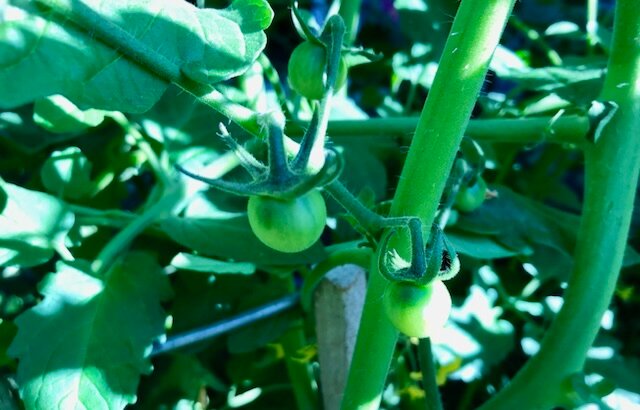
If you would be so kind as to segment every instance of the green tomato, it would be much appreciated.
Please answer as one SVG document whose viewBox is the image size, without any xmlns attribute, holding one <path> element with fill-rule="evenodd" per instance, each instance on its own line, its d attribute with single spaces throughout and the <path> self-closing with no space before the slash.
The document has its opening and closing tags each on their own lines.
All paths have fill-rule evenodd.
<svg viewBox="0 0 640 410">
<path fill-rule="evenodd" d="M 383 297 L 383 303 L 386 314 L 395 327 L 401 332 L 411 337 L 424 338 L 432 336 L 440 331 L 448 320 L 452 305 L 450 294 L 442 281 L 436 279 L 428 285 L 418 285 L 408 282 L 393 282 L 388 285 Z"/>
<path fill-rule="evenodd" d="M 470 186 L 462 186 L 456 197 L 455 202 L 457 209 L 463 212 L 471 212 L 479 208 L 483 203 L 485 199 L 487 189 L 487 185 L 483 178 L 479 176 L 474 184 Z"/>
<path fill-rule="evenodd" d="M 323 79 L 325 66 L 327 62 L 327 54 L 324 47 L 313 43 L 309 41 L 305 41 L 295 48 L 290 58 L 288 65 L 288 80 L 291 88 L 303 96 L 309 99 L 321 99 L 324 93 L 324 86 Z M 339 89 L 345 84 L 347 75 L 347 67 L 344 57 L 340 61 L 335 90 Z"/>
<path fill-rule="evenodd" d="M 313 190 L 292 200 L 285 200 L 261 196 L 253 196 L 248 199 L 248 217 L 251 228 L 260 241 L 271 248 L 282 252 L 291 253 L 299 252 L 308 248 L 318 240 L 324 228 L 326 221 L 326 206 L 323 198 L 319 191 Z"/>
</svg>

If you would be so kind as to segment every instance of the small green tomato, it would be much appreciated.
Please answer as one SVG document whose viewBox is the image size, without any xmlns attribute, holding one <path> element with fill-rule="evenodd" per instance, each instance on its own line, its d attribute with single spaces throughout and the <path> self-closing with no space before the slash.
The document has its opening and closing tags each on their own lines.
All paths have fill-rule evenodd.
<svg viewBox="0 0 640 410">
<path fill-rule="evenodd" d="M 311 99 L 321 99 L 324 93 L 324 86 L 323 79 L 325 66 L 327 62 L 327 54 L 324 47 L 306 40 L 295 48 L 290 58 L 288 65 L 288 80 L 291 88 L 306 98 Z M 339 89 L 345 84 L 347 75 L 347 67 L 344 58 L 341 58 L 335 86 L 335 90 Z"/>
<path fill-rule="evenodd" d="M 428 285 L 418 285 L 408 282 L 393 282 L 388 285 L 383 297 L 383 303 L 386 314 L 395 327 L 401 332 L 410 337 L 424 338 L 429 337 L 439 332 L 445 325 L 449 317 L 452 306 L 450 294 L 442 281 L 436 279 Z"/>
<path fill-rule="evenodd" d="M 478 176 L 475 183 L 470 186 L 464 186 L 460 188 L 455 200 L 455 204 L 458 210 L 462 212 L 471 212 L 479 208 L 485 200 L 487 189 L 488 188 L 486 183 L 482 177 Z"/>
<path fill-rule="evenodd" d="M 324 228 L 326 221 L 326 204 L 319 190 L 312 190 L 303 195 L 291 200 L 284 200 L 261 196 L 253 196 L 248 199 L 248 217 L 251 228 L 260 241 L 271 248 L 282 252 L 291 253 L 299 252 L 308 248 L 318 240 Z"/>
</svg>

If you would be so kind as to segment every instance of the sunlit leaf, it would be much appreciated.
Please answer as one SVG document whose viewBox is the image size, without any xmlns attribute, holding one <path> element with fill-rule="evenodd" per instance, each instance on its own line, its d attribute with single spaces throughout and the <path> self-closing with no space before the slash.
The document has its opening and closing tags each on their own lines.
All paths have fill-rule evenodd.
<svg viewBox="0 0 640 410">
<path fill-rule="evenodd" d="M 74 222 L 74 216 L 67 208 L 66 204 L 47 194 L 40 192 L 28 190 L 5 182 L 2 187 L 8 196 L 5 205 L 0 211 L 0 266 L 7 265 L 33 266 L 46 262 L 53 256 L 56 243 L 61 243 Z"/>
<path fill-rule="evenodd" d="M 55 133 L 78 132 L 101 124 L 104 119 L 106 112 L 93 109 L 81 110 L 70 101 L 59 95 L 56 95 L 37 100 L 34 105 L 34 113 L 33 118 L 35 123 L 47 130 Z"/>
<path fill-rule="evenodd" d="M 61 151 L 54 151 L 48 159 L 44 162 L 40 173 L 43 184 L 47 190 L 56 195 L 76 199 L 85 196 L 92 188 L 91 178 L 90 177 L 92 165 L 79 148 L 75 147 L 69 147 Z"/>
<path fill-rule="evenodd" d="M 250 262 L 260 265 L 292 265 L 304 263 L 316 262 L 324 258 L 325 252 L 321 244 L 317 243 L 303 252 L 290 254 L 276 251 L 261 243 L 253 234 L 245 216 L 225 219 L 203 218 L 189 218 L 171 217 L 162 221 L 161 228 L 171 239 L 182 245 L 190 248 L 208 256 L 229 258 L 237 261 Z"/>
<path fill-rule="evenodd" d="M 45 277 L 39 286 L 44 299 L 17 319 L 18 333 L 9 350 L 9 354 L 19 360 L 17 377 L 22 397 L 28 409 L 46 409 L 50 408 L 107 410 L 120 409 L 135 401 L 139 376 L 152 370 L 148 358 L 152 342 L 163 335 L 165 315 L 159 303 L 168 296 L 168 283 L 159 266 L 152 258 L 144 254 L 132 254 L 118 264 L 103 278 L 94 277 L 88 268 L 89 262 L 57 263 L 57 271 Z"/>
<path fill-rule="evenodd" d="M 54 94 L 62 94 L 79 106 L 127 112 L 143 112 L 149 109 L 161 96 L 171 81 L 175 81 L 182 75 L 201 83 L 216 83 L 239 75 L 248 68 L 265 46 L 266 38 L 263 31 L 270 24 L 273 13 L 264 0 L 237 0 L 226 9 L 199 9 L 186 2 L 152 0 L 118 1 L 80 0 L 71 2 L 11 0 L 0 10 L 0 29 L 4 33 L 0 51 L 0 107 L 11 108 Z M 141 65 L 131 50 L 155 55 L 153 64 Z M 127 46 L 120 50 L 120 44 L 107 41 L 95 32 L 103 32 L 120 39 Z"/>
</svg>

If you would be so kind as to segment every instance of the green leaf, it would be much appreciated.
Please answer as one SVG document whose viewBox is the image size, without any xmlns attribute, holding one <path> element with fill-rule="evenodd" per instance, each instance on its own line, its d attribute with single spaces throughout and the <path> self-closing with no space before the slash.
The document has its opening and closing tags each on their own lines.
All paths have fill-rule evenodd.
<svg viewBox="0 0 640 410">
<path fill-rule="evenodd" d="M 5 206 L 0 211 L 0 262 L 0 266 L 19 265 L 25 267 L 39 265 L 49 260 L 53 255 L 56 244 L 61 243 L 74 223 L 74 215 L 68 211 L 66 204 L 47 194 L 22 188 L 5 182 L 2 186 L 8 196 Z"/>
<path fill-rule="evenodd" d="M 255 273 L 255 265 L 244 262 L 227 262 L 185 253 L 179 253 L 172 259 L 171 264 L 174 267 L 179 269 L 217 274 L 240 274 L 249 275 Z"/>
<path fill-rule="evenodd" d="M 509 68 L 497 73 L 502 79 L 514 81 L 526 89 L 545 91 L 551 91 L 574 84 L 583 83 L 601 82 L 603 78 L 604 72 L 604 68 L 595 68 L 588 66 L 579 66 L 575 67 L 555 67 L 533 68 L 523 67 L 515 69 Z"/>
<path fill-rule="evenodd" d="M 518 255 L 521 253 L 505 247 L 490 237 L 481 235 L 471 234 L 465 232 L 455 231 L 451 232 L 447 229 L 447 237 L 451 242 L 457 252 L 464 255 L 470 256 L 477 259 L 494 259 L 505 258 Z"/>
<path fill-rule="evenodd" d="M 75 147 L 69 147 L 61 151 L 54 151 L 48 159 L 44 162 L 40 173 L 43 184 L 47 190 L 56 195 L 76 199 L 81 198 L 90 192 L 93 186 L 90 176 L 92 165 L 79 148 Z"/>
<path fill-rule="evenodd" d="M 531 254 L 532 244 L 542 244 L 571 252 L 575 243 L 579 220 L 578 216 L 549 207 L 518 194 L 505 187 L 491 187 L 497 191 L 497 198 L 488 200 L 478 209 L 471 213 L 460 213 L 458 220 L 452 231 L 462 231 L 466 233 L 477 234 L 493 237 L 497 242 L 506 247 L 522 254 Z"/>
<path fill-rule="evenodd" d="M 140 374 L 149 373 L 152 368 L 147 357 L 151 350 L 152 342 L 163 335 L 165 315 L 159 303 L 169 295 L 168 283 L 160 267 L 150 256 L 140 253 L 129 255 L 123 262 L 118 264 L 102 279 L 91 275 L 88 262 L 78 261 L 68 264 L 61 262 L 57 263 L 57 272 L 47 275 L 39 286 L 44 298 L 39 304 L 20 315 L 16 321 L 19 331 L 9 350 L 10 355 L 19 359 L 17 378 L 25 405 L 28 409 L 48 409 L 52 408 L 105 410 L 121 409 L 134 401 Z"/>
<path fill-rule="evenodd" d="M 261 243 L 251 231 L 247 218 L 244 216 L 238 217 L 216 219 L 212 218 L 190 218 L 170 217 L 162 221 L 160 227 L 171 239 L 182 245 L 205 255 L 222 257 L 240 261 L 250 262 L 260 265 L 293 265 L 317 262 L 325 258 L 325 251 L 321 244 L 317 243 L 304 252 L 291 254 L 278 252 Z"/>
<path fill-rule="evenodd" d="M 210 161 L 227 151 L 228 147 L 217 135 L 219 122 L 225 124 L 235 138 L 240 133 L 238 127 L 228 124 L 228 119 L 196 100 L 193 96 L 174 86 L 170 86 L 156 105 L 139 120 L 146 133 L 153 138 L 162 143 L 172 163 L 179 163 L 186 166 L 184 162 L 196 156 L 206 157 Z"/>
<path fill-rule="evenodd" d="M 91 127 L 95 127 L 103 122 L 106 112 L 93 109 L 81 110 L 70 101 L 60 95 L 54 95 L 46 98 L 39 99 L 35 102 L 33 118 L 36 124 L 51 132 L 57 133 L 74 132 L 79 132 Z"/>
<path fill-rule="evenodd" d="M 585 105 L 596 99 L 602 87 L 605 70 L 601 62 L 593 62 L 590 64 L 586 64 L 573 67 L 516 68 L 510 67 L 502 71 L 498 71 L 497 75 L 502 79 L 516 82 L 522 89 L 542 92 L 546 94 L 553 91 L 561 98 L 576 104 Z"/>
<path fill-rule="evenodd" d="M 262 30 L 269 26 L 273 13 L 265 0 L 238 0 L 225 10 L 199 9 L 185 2 L 178 1 L 116 0 L 107 2 L 92 0 L 66 2 L 50 0 L 29 1 L 21 0 L 5 1 L 0 18 L 0 32 L 5 40 L 0 47 L 0 107 L 15 107 L 52 94 L 62 94 L 79 106 L 127 112 L 143 112 L 149 109 L 162 95 L 170 82 L 180 79 L 181 73 L 198 82 L 212 84 L 237 76 L 246 71 L 265 46 L 266 37 Z"/>
<path fill-rule="evenodd" d="M 11 111 L 0 112 L 0 138 L 7 141 L 21 151 L 30 154 L 38 152 L 49 146 L 63 142 L 77 137 L 77 134 L 69 133 L 52 133 L 43 129 L 34 123 L 33 118 L 33 107 L 26 105 Z"/>
</svg>

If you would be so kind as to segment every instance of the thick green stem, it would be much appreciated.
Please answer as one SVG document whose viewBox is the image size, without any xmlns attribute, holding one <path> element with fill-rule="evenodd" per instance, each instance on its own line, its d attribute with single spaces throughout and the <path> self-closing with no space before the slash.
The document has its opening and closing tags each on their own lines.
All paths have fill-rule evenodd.
<svg viewBox="0 0 640 410">
<path fill-rule="evenodd" d="M 517 118 L 511 119 L 485 119 L 471 120 L 464 134 L 480 141 L 495 142 L 502 142 L 518 144 L 526 144 L 548 142 L 582 145 L 589 130 L 589 121 L 586 116 L 569 115 L 558 118 L 550 117 Z M 408 137 L 412 135 L 418 123 L 419 117 L 392 117 L 390 118 L 371 118 L 363 120 L 343 120 L 329 121 L 327 133 L 333 137 L 338 137 L 404 136 Z M 302 135 L 302 129 L 294 124 L 286 129 L 291 136 Z"/>
<path fill-rule="evenodd" d="M 431 342 L 429 338 L 420 339 L 418 348 L 420 363 L 420 367 L 423 379 L 423 387 L 425 391 L 426 407 L 427 410 L 442 410 L 443 406 L 440 395 L 436 379 L 436 372 L 434 359 L 432 351 Z"/>
<path fill-rule="evenodd" d="M 611 300 L 621 266 L 630 223 L 640 167 L 640 139 L 637 134 L 640 127 L 640 15 L 637 11 L 637 2 L 633 0 L 619 0 L 616 5 L 616 15 L 611 54 L 601 100 L 617 102 L 619 110 L 606 126 L 597 142 L 585 147 L 586 173 L 585 201 L 576 249 L 574 269 L 565 295 L 562 309 L 543 340 L 540 350 L 502 392 L 484 406 L 485 409 L 509 409 L 520 408 L 543 409 L 550 408 L 563 400 L 563 383 L 574 373 L 582 370 L 585 357 L 599 330 L 601 319 Z"/>
<path fill-rule="evenodd" d="M 488 0 L 481 2 L 470 0 L 463 0 L 461 4 L 445 47 L 436 77 L 420 118 L 392 205 L 391 216 L 411 215 L 421 217 L 424 226 L 431 226 L 454 159 L 485 77 L 489 62 L 513 6 L 514 0 Z M 386 283 L 374 262 L 370 277 L 369 284 L 353 359 L 342 405 L 343 409 L 374 409 L 379 407 L 381 394 L 397 339 L 397 332 L 386 316 L 381 302 Z M 405 240 L 398 244 L 400 254 L 406 254 L 409 243 Z"/>
</svg>

